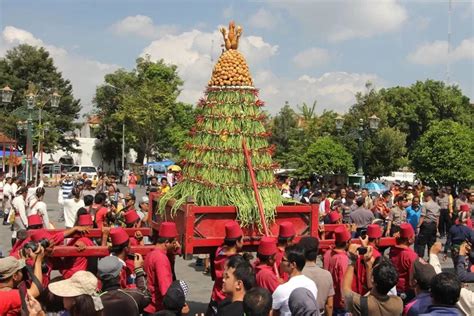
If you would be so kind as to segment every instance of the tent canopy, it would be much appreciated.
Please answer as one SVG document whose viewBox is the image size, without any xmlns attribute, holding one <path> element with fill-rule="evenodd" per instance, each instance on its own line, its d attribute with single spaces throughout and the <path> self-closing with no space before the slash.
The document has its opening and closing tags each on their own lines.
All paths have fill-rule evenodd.
<svg viewBox="0 0 474 316">
<path fill-rule="evenodd" d="M 170 160 L 166 160 L 155 162 L 149 162 L 145 165 L 148 167 L 152 167 L 155 171 L 162 172 L 166 172 L 167 168 L 170 166 L 174 165 L 175 163 L 174 161 Z"/>
</svg>

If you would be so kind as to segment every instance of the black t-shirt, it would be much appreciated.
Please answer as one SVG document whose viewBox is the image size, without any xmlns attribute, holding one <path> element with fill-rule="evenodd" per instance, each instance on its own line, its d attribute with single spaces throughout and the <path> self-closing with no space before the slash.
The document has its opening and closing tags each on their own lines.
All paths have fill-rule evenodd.
<svg viewBox="0 0 474 316">
<path fill-rule="evenodd" d="M 232 302 L 231 300 L 227 298 L 219 304 L 218 309 L 217 316 L 240 316 L 244 315 L 243 302 L 241 301 Z"/>
</svg>

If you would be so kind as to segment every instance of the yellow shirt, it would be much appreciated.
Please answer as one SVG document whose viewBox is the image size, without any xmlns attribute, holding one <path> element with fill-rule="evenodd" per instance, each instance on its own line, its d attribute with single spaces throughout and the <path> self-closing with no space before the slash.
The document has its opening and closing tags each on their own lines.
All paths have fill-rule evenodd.
<svg viewBox="0 0 474 316">
<path fill-rule="evenodd" d="M 170 188 L 167 184 L 165 187 L 161 186 L 160 185 L 160 189 L 161 193 L 165 193 L 169 191 L 170 189 Z"/>
</svg>

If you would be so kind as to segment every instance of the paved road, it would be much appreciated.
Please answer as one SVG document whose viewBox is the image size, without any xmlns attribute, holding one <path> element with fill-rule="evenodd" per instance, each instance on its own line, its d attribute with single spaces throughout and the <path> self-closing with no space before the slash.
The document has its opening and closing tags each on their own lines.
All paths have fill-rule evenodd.
<svg viewBox="0 0 474 316">
<path fill-rule="evenodd" d="M 195 267 L 195 260 L 184 260 L 180 257 L 176 262 L 176 272 L 178 279 L 183 279 L 188 283 L 190 290 L 188 300 L 191 310 L 191 314 L 203 312 L 206 310 L 209 300 L 212 287 L 212 282 L 210 277 L 202 274 L 202 267 Z M 50 219 L 57 227 L 64 227 L 62 223 L 57 223 L 56 221 L 59 215 L 59 207 L 57 200 L 58 188 L 47 188 L 46 191 L 45 201 L 47 205 Z M 8 226 L 0 226 L 0 249 L 9 251 L 11 248 L 11 233 Z M 443 265 L 443 269 L 452 270 L 452 263 L 449 258 Z M 144 188 L 137 188 L 137 200 L 141 199 L 145 192 Z M 120 187 L 122 192 L 127 192 L 125 187 Z M 471 285 L 471 290 L 474 289 Z"/>
</svg>

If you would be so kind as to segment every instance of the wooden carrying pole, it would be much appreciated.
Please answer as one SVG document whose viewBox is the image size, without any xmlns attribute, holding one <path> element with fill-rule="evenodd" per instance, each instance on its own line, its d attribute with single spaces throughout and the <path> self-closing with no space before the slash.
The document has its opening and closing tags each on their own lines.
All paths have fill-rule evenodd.
<svg viewBox="0 0 474 316">
<path fill-rule="evenodd" d="M 264 210 L 257 184 L 254 171 L 251 160 L 250 154 L 247 147 L 246 142 L 244 137 L 242 143 L 243 150 L 246 161 L 247 166 L 249 170 L 252 185 L 257 203 L 258 208 L 263 229 L 265 236 L 270 236 L 267 224 L 266 222 Z M 278 269 L 275 262 L 274 268 L 277 278 L 280 277 Z"/>
</svg>

